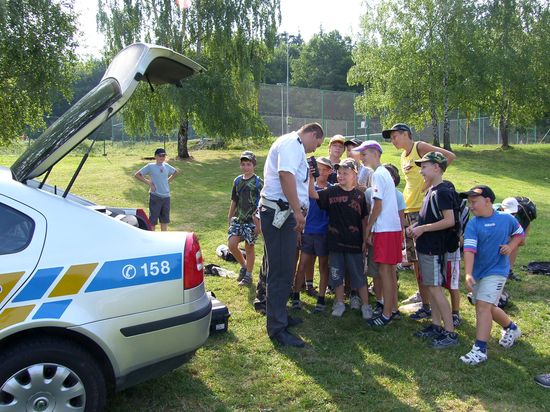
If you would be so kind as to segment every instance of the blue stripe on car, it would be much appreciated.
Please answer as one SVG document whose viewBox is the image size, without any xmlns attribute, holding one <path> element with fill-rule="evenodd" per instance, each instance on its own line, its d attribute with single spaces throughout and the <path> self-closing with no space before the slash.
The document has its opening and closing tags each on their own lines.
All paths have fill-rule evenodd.
<svg viewBox="0 0 550 412">
<path fill-rule="evenodd" d="M 54 319 L 60 319 L 66 309 L 72 301 L 72 299 L 68 299 L 66 300 L 57 301 L 53 302 L 50 302 L 42 304 L 33 317 L 33 319 L 47 319 L 45 318 Z"/>
<path fill-rule="evenodd" d="M 33 277 L 18 294 L 13 300 L 13 302 L 20 302 L 42 298 L 43 296 L 63 269 L 63 267 L 57 267 L 55 268 L 39 269 Z"/>
<path fill-rule="evenodd" d="M 86 293 L 119 288 L 160 282 L 172 280 L 181 279 L 183 271 L 182 268 L 182 253 L 174 253 L 174 254 L 151 256 L 107 262 L 105 262 L 85 291 Z"/>
</svg>

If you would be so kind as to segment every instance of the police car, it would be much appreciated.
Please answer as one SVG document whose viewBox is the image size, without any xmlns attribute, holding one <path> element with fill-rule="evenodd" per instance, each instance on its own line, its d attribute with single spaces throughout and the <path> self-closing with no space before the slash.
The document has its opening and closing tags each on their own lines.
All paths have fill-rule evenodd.
<svg viewBox="0 0 550 412">
<path fill-rule="evenodd" d="M 99 84 L 71 108 L 40 137 L 10 168 L 0 167 L 0 410 L 26 411 L 97 411 L 105 407 L 106 393 L 111 389 L 122 389 L 178 367 L 209 337 L 212 302 L 205 292 L 201 251 L 196 235 L 184 232 L 151 232 L 125 223 L 70 195 L 70 188 L 44 190 L 49 171 L 67 154 L 123 106 L 142 80 L 152 85 L 174 84 L 204 69 L 193 61 L 166 48 L 139 43 L 127 47 L 115 57 Z"/>
</svg>

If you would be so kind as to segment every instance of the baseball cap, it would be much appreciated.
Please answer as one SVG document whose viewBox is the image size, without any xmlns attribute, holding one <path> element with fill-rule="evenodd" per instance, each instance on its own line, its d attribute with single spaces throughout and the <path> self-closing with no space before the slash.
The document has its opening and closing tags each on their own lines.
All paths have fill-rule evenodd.
<svg viewBox="0 0 550 412">
<path fill-rule="evenodd" d="M 391 132 L 394 131 L 404 131 L 408 132 L 412 134 L 412 132 L 409 126 L 403 123 L 397 123 L 392 126 L 392 128 L 385 130 L 382 131 L 382 135 L 384 139 L 390 139 L 391 137 Z"/>
<path fill-rule="evenodd" d="M 251 151 L 245 151 L 241 154 L 240 159 L 241 160 L 247 160 L 251 161 L 255 166 L 256 164 L 256 158 L 255 154 Z"/>
<path fill-rule="evenodd" d="M 448 162 L 446 157 L 442 154 L 438 152 L 433 151 L 426 153 L 421 159 L 417 160 L 415 160 L 415 164 L 419 166 L 423 163 L 426 162 L 436 163 L 440 165 L 444 168 L 446 168 Z"/>
<path fill-rule="evenodd" d="M 334 165 L 334 169 L 337 170 L 342 167 L 343 168 L 347 168 L 352 170 L 357 173 L 357 165 L 354 159 L 350 158 L 348 158 L 343 160 L 339 163 Z"/>
<path fill-rule="evenodd" d="M 516 198 L 512 197 L 507 197 L 509 198 L 506 198 L 502 201 L 500 206 L 503 212 L 510 213 L 510 214 L 517 213 L 519 209 L 519 204 Z"/>
<path fill-rule="evenodd" d="M 338 134 L 336 134 L 331 138 L 329 142 L 329 146 L 333 144 L 334 143 L 338 143 L 345 144 L 346 140 L 342 135 Z"/>
<path fill-rule="evenodd" d="M 359 146 L 362 142 L 360 139 L 356 138 L 350 138 L 352 139 L 348 139 L 344 142 L 344 146 L 352 145 L 357 146 Z"/>
<path fill-rule="evenodd" d="M 166 155 L 166 152 L 164 148 L 157 148 L 154 153 L 155 156 L 160 155 L 164 155 L 162 154 Z"/>
<path fill-rule="evenodd" d="M 332 162 L 331 161 L 328 157 L 320 157 L 316 159 L 317 161 L 317 163 L 322 164 L 324 165 L 332 168 L 333 166 Z"/>
<path fill-rule="evenodd" d="M 367 149 L 373 149 L 378 150 L 381 154 L 383 151 L 381 146 L 377 141 L 373 140 L 369 140 L 362 142 L 359 146 L 352 149 L 355 152 L 361 152 Z"/>
<path fill-rule="evenodd" d="M 459 193 L 461 198 L 466 198 L 469 196 L 480 196 L 491 199 L 492 204 L 495 200 L 495 195 L 491 188 L 487 186 L 483 185 L 479 185 L 474 187 L 468 191 Z"/>
</svg>

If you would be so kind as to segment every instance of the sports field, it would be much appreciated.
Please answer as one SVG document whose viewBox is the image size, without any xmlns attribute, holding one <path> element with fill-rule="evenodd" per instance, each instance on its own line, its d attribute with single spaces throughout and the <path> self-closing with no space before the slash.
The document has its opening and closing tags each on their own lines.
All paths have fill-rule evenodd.
<svg viewBox="0 0 550 412">
<path fill-rule="evenodd" d="M 305 349 L 275 347 L 265 334 L 265 318 L 253 311 L 254 288 L 239 288 L 234 279 L 208 277 L 205 284 L 230 308 L 231 314 L 228 333 L 212 336 L 191 361 L 172 373 L 111 396 L 109 402 L 109 411 L 250 410 L 256 411 L 303 410 L 329 411 L 368 410 L 537 411 L 550 410 L 550 391 L 533 383 L 533 375 L 550 371 L 550 276 L 527 275 L 520 267 L 530 261 L 550 259 L 550 167 L 550 145 L 522 145 L 506 152 L 494 146 L 454 147 L 457 158 L 444 176 L 454 182 L 458 190 L 465 190 L 477 184 L 486 184 L 493 188 L 499 201 L 508 196 L 528 196 L 537 204 L 538 218 L 533 222 L 527 244 L 520 252 L 515 270 L 523 280 L 519 282 L 510 281 L 507 287 L 511 297 L 511 305 L 507 310 L 523 331 L 523 335 L 511 349 L 498 346 L 499 329 L 494 327 L 489 346 L 489 361 L 477 367 L 464 366 L 457 357 L 469 351 L 475 336 L 475 313 L 463 294 L 462 305 L 463 322 L 458 331 L 461 343 L 458 347 L 436 351 L 411 335 L 420 327 L 419 323 L 405 317 L 381 331 L 368 330 L 358 313 L 349 311 L 340 319 L 331 318 L 330 311 L 319 315 L 310 314 L 315 299 L 303 295 L 304 308 L 296 314 L 304 318 L 304 323 L 293 330 L 308 343 Z M 223 261 L 215 255 L 218 244 L 226 243 L 227 219 L 232 181 L 239 172 L 239 154 L 246 147 L 236 147 L 232 150 L 191 152 L 193 159 L 185 161 L 168 160 L 183 173 L 173 181 L 172 220 L 169 230 L 193 230 L 199 235 L 206 263 L 214 263 L 237 272 L 237 265 Z M 157 147 L 152 144 L 107 148 L 107 156 L 102 156 L 102 147 L 97 148 L 84 167 L 72 191 L 100 204 L 146 208 L 147 188 L 132 177 Z M 55 167 L 48 181 L 64 188 L 81 158 L 71 154 Z M 400 272 L 400 300 L 415 291 L 412 272 Z M 390 145 L 384 144 L 383 162 L 399 163 L 399 152 Z M 256 171 L 261 175 L 268 144 L 253 149 L 260 160 Z M 14 155 L 0 154 L 0 165 L 9 166 L 16 159 Z M 261 260 L 262 242 L 257 245 L 257 269 Z M 175 154 L 175 144 L 167 145 L 168 154 Z M 326 143 L 315 155 L 324 155 L 327 151 Z"/>
</svg>

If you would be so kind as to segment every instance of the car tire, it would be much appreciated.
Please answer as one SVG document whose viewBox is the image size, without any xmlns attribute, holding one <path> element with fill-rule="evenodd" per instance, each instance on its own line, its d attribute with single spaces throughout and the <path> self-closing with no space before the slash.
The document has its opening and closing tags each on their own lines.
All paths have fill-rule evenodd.
<svg viewBox="0 0 550 412">
<path fill-rule="evenodd" d="M 48 411 L 103 411 L 106 400 L 106 387 L 105 378 L 97 361 L 84 349 L 76 344 L 64 339 L 45 337 L 28 339 L 10 347 L 0 355 L 0 410 L 17 411 L 25 410 Z"/>
</svg>

